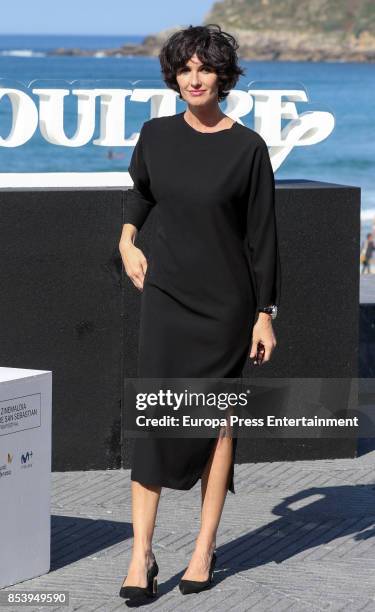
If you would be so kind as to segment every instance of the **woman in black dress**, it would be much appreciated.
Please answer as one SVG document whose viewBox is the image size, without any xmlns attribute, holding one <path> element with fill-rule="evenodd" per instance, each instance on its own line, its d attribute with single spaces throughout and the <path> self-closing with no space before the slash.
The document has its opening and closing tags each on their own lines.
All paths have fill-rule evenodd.
<svg viewBox="0 0 375 612">
<path fill-rule="evenodd" d="M 240 376 L 248 355 L 260 363 L 268 361 L 276 343 L 272 325 L 280 298 L 280 266 L 274 205 L 274 177 L 266 143 L 259 134 L 225 115 L 219 106 L 244 72 L 237 64 L 237 44 L 233 37 L 215 25 L 190 27 L 172 35 L 161 50 L 160 59 L 164 80 L 187 104 L 186 112 L 148 120 L 143 125 L 128 168 L 135 186 L 126 192 L 125 221 L 119 246 L 125 271 L 142 295 L 138 372 L 139 377 L 162 378 L 223 378 Z M 215 559 L 215 538 L 227 491 L 234 493 L 233 471 L 237 438 L 226 435 L 213 438 L 136 438 L 131 471 L 134 542 L 132 560 L 119 595 L 127 597 L 155 591 L 157 566 L 152 550 L 152 539 L 161 488 L 189 489 L 201 478 L 202 521 L 194 552 L 180 584 L 181 593 L 195 592 L 210 585 Z M 150 262 L 135 244 L 135 238 L 151 210 L 155 214 Z"/>
</svg>

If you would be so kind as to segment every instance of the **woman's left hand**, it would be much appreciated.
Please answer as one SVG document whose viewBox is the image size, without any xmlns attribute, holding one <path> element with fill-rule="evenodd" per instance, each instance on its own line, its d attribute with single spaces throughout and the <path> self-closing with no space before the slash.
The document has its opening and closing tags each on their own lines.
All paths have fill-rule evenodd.
<svg viewBox="0 0 375 612">
<path fill-rule="evenodd" d="M 259 312 L 257 321 L 253 328 L 251 351 L 249 357 L 253 360 L 255 365 L 259 365 L 270 360 L 270 357 L 276 345 L 276 340 L 272 325 L 272 316 L 266 313 Z M 260 359 L 257 363 L 256 359 L 258 343 L 261 343 L 264 347 L 264 355 L 260 354 Z"/>
</svg>

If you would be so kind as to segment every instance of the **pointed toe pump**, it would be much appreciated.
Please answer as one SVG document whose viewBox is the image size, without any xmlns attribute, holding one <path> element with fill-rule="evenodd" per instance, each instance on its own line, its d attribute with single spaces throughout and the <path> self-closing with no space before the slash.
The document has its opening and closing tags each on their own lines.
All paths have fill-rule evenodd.
<svg viewBox="0 0 375 612">
<path fill-rule="evenodd" d="M 182 594 L 186 594 L 197 593 L 205 589 L 209 588 L 213 580 L 213 575 L 216 562 L 216 555 L 214 552 L 210 564 L 208 579 L 204 581 L 196 581 L 184 579 L 181 579 L 179 583 L 179 588 Z"/>
<path fill-rule="evenodd" d="M 142 597 L 155 597 L 157 593 L 157 580 L 156 575 L 160 572 L 155 558 L 153 564 L 147 572 L 147 587 L 131 586 L 132 585 L 125 586 L 121 586 L 119 596 L 126 599 L 136 599 Z"/>
</svg>

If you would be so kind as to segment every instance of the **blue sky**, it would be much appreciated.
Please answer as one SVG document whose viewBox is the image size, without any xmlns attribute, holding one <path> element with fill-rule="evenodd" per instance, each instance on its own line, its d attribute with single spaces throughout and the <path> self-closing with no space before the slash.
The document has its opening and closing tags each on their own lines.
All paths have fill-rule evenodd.
<svg viewBox="0 0 375 612">
<path fill-rule="evenodd" d="M 56 0 L 18 0 L 14 2 L 8 1 L 2 11 L 0 26 L 0 34 L 101 34 L 105 35 L 142 34 L 152 33 L 167 28 L 180 25 L 197 25 L 201 23 L 204 16 L 214 4 L 214 0 L 189 0 L 182 2 L 175 0 L 67 0 L 60 2 Z"/>
</svg>

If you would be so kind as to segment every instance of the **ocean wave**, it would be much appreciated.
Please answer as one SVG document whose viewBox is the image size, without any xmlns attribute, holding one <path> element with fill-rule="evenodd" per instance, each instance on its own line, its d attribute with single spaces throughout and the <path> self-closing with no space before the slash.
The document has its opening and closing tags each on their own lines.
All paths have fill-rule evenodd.
<svg viewBox="0 0 375 612">
<path fill-rule="evenodd" d="M 106 53 L 102 51 L 98 51 L 93 54 L 93 57 L 98 58 L 123 58 L 124 56 L 120 53 L 113 54 L 109 55 Z M 127 56 L 127 58 L 132 57 L 134 56 Z"/>
<path fill-rule="evenodd" d="M 23 57 L 23 58 L 28 57 L 32 58 L 37 57 L 45 57 L 47 53 L 32 50 L 30 49 L 13 49 L 9 50 L 1 50 L 0 52 L 0 56 L 4 56 Z"/>
</svg>

